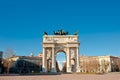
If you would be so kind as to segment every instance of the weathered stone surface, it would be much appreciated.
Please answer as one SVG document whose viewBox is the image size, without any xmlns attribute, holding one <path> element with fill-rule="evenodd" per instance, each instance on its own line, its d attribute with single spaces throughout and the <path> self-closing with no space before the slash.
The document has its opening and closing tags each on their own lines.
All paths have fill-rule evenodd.
<svg viewBox="0 0 120 80">
<path fill-rule="evenodd" d="M 56 64 L 55 55 L 59 52 L 64 52 L 66 55 L 66 62 L 67 60 L 66 65 L 66 72 L 73 72 L 73 71 L 74 70 L 74 72 L 78 72 L 81 70 L 78 69 L 80 65 L 79 64 L 79 52 L 78 50 L 79 46 L 78 35 L 45 35 L 43 38 L 43 46 L 44 50 L 43 55 L 43 60 L 44 60 L 42 65 L 45 65 L 42 67 L 46 68 L 46 73 L 48 71 L 50 71 L 50 70 L 47 70 L 47 67 L 51 67 L 51 72 L 55 72 L 57 71 L 56 68 Z M 50 60 L 51 58 L 51 66 L 46 64 L 49 58 Z M 73 60 L 74 58 L 74 64 L 71 64 L 71 60 Z M 73 69 L 71 68 L 75 68 Z"/>
</svg>

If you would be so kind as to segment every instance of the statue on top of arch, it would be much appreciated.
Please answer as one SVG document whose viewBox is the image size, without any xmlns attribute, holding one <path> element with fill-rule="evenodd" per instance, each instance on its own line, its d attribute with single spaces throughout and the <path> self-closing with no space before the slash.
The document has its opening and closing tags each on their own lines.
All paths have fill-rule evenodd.
<svg viewBox="0 0 120 80">
<path fill-rule="evenodd" d="M 57 31 L 53 31 L 54 33 L 54 35 L 68 35 L 69 32 L 67 30 L 65 33 L 65 31 L 61 29 Z M 78 31 L 74 32 L 73 36 L 74 35 L 78 35 Z M 44 32 L 44 35 L 48 35 L 48 33 L 46 32 Z"/>
<path fill-rule="evenodd" d="M 54 30 L 54 35 L 68 35 L 68 31 L 66 31 L 66 32 L 61 29 L 56 32 Z"/>
</svg>

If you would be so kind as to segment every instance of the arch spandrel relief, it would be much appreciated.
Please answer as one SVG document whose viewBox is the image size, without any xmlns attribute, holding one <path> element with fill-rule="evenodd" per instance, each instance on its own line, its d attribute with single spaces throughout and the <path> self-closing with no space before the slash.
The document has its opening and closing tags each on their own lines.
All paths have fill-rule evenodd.
<svg viewBox="0 0 120 80">
<path fill-rule="evenodd" d="M 55 46 L 55 53 L 60 52 L 65 52 L 66 54 L 66 46 L 62 44 L 60 45 L 61 44 Z"/>
</svg>

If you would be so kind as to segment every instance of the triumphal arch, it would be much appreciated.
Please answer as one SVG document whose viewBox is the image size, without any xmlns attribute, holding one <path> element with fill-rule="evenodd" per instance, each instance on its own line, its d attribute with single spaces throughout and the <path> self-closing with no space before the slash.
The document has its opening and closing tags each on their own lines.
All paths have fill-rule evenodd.
<svg viewBox="0 0 120 80">
<path fill-rule="evenodd" d="M 74 71 L 76 72 L 80 72 L 80 68 L 79 55 L 79 47 L 80 43 L 79 42 L 77 33 L 75 33 L 72 35 L 68 35 L 68 32 L 64 32 L 63 30 L 59 30 L 56 32 L 54 32 L 54 35 L 48 35 L 47 32 L 44 32 L 43 41 L 43 52 L 42 67 L 42 71 L 45 72 L 49 72 L 47 71 L 53 72 L 57 72 L 56 69 L 56 62 L 55 58 L 57 53 L 60 52 L 64 52 L 66 56 L 66 72 L 73 72 L 72 69 L 72 63 L 73 65 L 72 59 L 74 62 Z M 48 62 L 50 59 L 51 63 L 49 62 L 51 64 L 49 71 L 48 68 Z"/>
</svg>

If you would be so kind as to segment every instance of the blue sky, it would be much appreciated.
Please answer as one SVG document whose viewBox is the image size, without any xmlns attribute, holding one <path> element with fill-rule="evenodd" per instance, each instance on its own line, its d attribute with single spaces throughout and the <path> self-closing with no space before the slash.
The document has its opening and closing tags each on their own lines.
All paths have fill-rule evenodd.
<svg viewBox="0 0 120 80">
<path fill-rule="evenodd" d="M 29 55 L 32 51 L 37 56 L 39 52 L 42 52 L 42 42 L 43 32 L 45 31 L 49 34 L 53 34 L 53 31 L 57 31 L 58 29 L 62 29 L 66 31 L 69 31 L 69 34 L 73 34 L 76 31 L 80 32 L 79 33 L 80 49 L 80 54 L 83 55 L 95 56 L 100 55 L 107 55 L 120 56 L 120 4 L 119 6 L 120 2 L 119 0 L 0 0 L 0 50 L 4 52 L 7 48 L 11 48 L 15 51 L 17 55 Z"/>
</svg>

